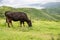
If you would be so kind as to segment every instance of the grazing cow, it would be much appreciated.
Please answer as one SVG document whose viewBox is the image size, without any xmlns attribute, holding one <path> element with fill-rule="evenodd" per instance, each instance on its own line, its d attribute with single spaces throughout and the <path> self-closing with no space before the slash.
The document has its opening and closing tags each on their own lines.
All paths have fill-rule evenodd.
<svg viewBox="0 0 60 40">
<path fill-rule="evenodd" d="M 20 21 L 20 25 L 21 27 L 23 23 L 24 26 L 24 22 L 28 22 L 27 23 L 30 28 L 32 25 L 31 20 L 29 20 L 26 13 L 22 12 L 16 12 L 6 11 L 5 13 L 6 19 L 7 24 L 8 22 L 8 27 L 10 27 L 10 23 L 13 27 L 12 22 L 13 21 Z"/>
</svg>

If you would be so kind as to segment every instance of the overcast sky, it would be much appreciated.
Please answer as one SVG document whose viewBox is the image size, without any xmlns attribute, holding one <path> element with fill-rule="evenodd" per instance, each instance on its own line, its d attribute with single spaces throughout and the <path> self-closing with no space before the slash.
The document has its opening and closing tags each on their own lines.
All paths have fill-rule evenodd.
<svg viewBox="0 0 60 40">
<path fill-rule="evenodd" d="M 51 2 L 60 2 L 60 0 L 0 0 L 0 6 L 3 6 L 1 5 L 5 6 L 8 5 L 6 6 L 18 7 L 29 7 L 29 4 L 37 4 L 35 3 L 43 4 Z"/>
</svg>

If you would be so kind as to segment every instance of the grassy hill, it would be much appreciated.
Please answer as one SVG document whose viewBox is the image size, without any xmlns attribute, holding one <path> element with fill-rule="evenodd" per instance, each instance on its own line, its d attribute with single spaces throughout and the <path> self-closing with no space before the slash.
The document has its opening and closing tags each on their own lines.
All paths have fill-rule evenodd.
<svg viewBox="0 0 60 40">
<path fill-rule="evenodd" d="M 4 7 L 0 7 L 0 19 L 1 17 L 0 22 L 0 40 L 60 40 L 60 22 L 56 22 L 54 21 L 59 21 L 60 19 L 60 10 L 59 12 L 60 9 L 58 8 L 53 8 L 41 9 L 27 8 L 15 8 L 3 6 Z M 29 27 L 28 26 L 25 22 L 25 27 L 20 27 L 20 26 L 19 22 L 14 22 L 13 20 L 13 27 L 8 28 L 8 27 L 4 18 L 6 17 L 4 15 L 5 11 L 19 11 L 27 13 L 28 17 L 32 19 L 30 20 L 34 20 L 32 22 L 32 27 L 31 28 Z M 37 22 L 37 20 L 38 20 L 38 21 Z M 43 20 L 45 21 L 42 21 Z M 46 21 L 47 20 L 49 21 Z"/>
<path fill-rule="evenodd" d="M 26 14 L 30 17 L 28 18 L 39 20 L 46 20 L 53 21 L 51 20 L 55 21 L 59 21 L 60 19 L 60 10 L 59 12 L 60 8 L 50 8 L 44 9 L 40 9 L 28 8 L 14 8 L 5 6 L 1 6 L 3 7 L 0 7 L 0 18 L 3 17 L 4 17 L 5 10 L 6 11 L 18 11 L 28 13 Z"/>
</svg>

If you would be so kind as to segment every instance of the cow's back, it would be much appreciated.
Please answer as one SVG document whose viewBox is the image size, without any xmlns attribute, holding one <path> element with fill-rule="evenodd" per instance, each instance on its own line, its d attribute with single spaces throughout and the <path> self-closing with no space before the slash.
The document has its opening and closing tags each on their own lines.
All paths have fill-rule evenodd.
<svg viewBox="0 0 60 40">
<path fill-rule="evenodd" d="M 22 12 L 9 12 L 5 13 L 6 17 L 10 18 L 15 21 L 22 20 L 27 20 L 28 18 L 26 13 Z"/>
</svg>

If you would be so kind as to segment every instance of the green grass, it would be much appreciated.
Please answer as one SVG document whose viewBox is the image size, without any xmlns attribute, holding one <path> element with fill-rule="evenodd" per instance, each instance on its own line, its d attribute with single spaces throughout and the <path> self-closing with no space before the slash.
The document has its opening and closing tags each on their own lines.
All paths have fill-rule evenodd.
<svg viewBox="0 0 60 40">
<path fill-rule="evenodd" d="M 31 21 L 33 22 L 33 26 L 30 28 L 26 25 L 28 24 L 24 24 L 27 26 L 23 27 L 19 27 L 19 22 L 13 22 L 13 27 L 9 28 L 8 28 L 6 23 L 4 19 L 0 19 L 0 40 L 58 40 L 56 39 L 60 38 L 58 35 L 59 33 L 60 35 L 60 22 L 50 21 L 45 21 L 35 20 Z"/>
<path fill-rule="evenodd" d="M 0 8 L 0 40 L 60 40 L 60 21 L 59 23 L 60 19 L 60 10 L 59 12 L 60 9 L 59 8 L 47 9 L 41 9 L 37 10 L 39 9 L 29 8 L 15 8 L 3 6 L 1 7 Z M 12 11 L 16 11 L 23 12 L 27 13 L 28 16 L 30 20 L 31 18 L 33 26 L 30 28 L 26 25 L 28 24 L 24 24 L 27 26 L 23 27 L 18 27 L 20 26 L 19 22 L 13 22 L 13 27 L 9 28 L 8 27 L 5 21 L 5 19 L 2 19 L 6 17 L 4 15 L 5 11 L 8 11 L 6 10 Z M 55 11 L 55 9 L 56 9 L 56 10 Z"/>
</svg>

